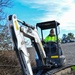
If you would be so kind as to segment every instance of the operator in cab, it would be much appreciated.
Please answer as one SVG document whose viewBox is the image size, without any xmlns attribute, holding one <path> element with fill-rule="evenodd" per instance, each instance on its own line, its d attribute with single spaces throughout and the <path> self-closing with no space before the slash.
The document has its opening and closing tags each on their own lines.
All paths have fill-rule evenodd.
<svg viewBox="0 0 75 75">
<path fill-rule="evenodd" d="M 46 42 L 45 47 L 45 51 L 47 56 L 50 56 L 50 53 L 48 52 L 51 52 L 53 54 L 56 52 L 57 48 L 57 43 L 56 45 L 57 41 L 57 37 L 54 33 L 54 31 L 55 30 L 51 29 L 49 34 L 44 40 L 45 44 Z M 60 46 L 60 40 L 58 38 L 59 48 Z M 62 55 L 62 50 L 61 53 Z M 50 49 L 51 51 L 49 51 Z"/>
<path fill-rule="evenodd" d="M 57 41 L 56 35 L 55 37 L 54 31 L 55 30 L 51 29 L 49 34 L 44 40 L 45 44 L 46 43 L 50 41 L 55 42 Z"/>
</svg>

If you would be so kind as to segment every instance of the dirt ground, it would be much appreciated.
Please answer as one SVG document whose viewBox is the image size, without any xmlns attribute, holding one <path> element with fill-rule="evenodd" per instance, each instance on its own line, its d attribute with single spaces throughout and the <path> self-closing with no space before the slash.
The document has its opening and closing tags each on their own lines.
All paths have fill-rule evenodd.
<svg viewBox="0 0 75 75">
<path fill-rule="evenodd" d="M 6 51 L 2 50 L 4 51 L 0 50 L 0 75 L 23 75 L 22 72 L 19 61 L 16 55 L 15 51 L 11 50 L 4 50 Z M 30 56 L 31 66 L 35 66 L 36 64 L 34 58 L 35 60 L 35 51 L 33 47 L 31 48 L 29 48 L 27 49 L 30 54 Z M 32 58 L 33 58 L 33 59 L 32 60 Z"/>
<path fill-rule="evenodd" d="M 64 56 L 65 54 L 66 60 L 66 64 L 70 64 L 75 65 L 75 42 L 71 43 L 69 43 L 61 44 L 62 49 Z"/>
<path fill-rule="evenodd" d="M 18 59 L 15 53 L 15 51 L 0 51 L 0 75 L 23 75 L 21 69 Z"/>
<path fill-rule="evenodd" d="M 15 51 L 9 50 L 9 51 L 0 51 L 0 75 L 24 75 L 22 74 L 21 68 L 17 57 Z M 67 64 L 74 64 L 75 65 L 75 43 L 67 43 L 67 44 L 63 44 L 61 46 L 62 47 L 63 53 L 66 56 L 66 60 L 68 61 L 66 62 Z M 34 63 L 35 61 L 32 59 L 31 58 L 35 58 L 35 52 L 33 52 L 32 50 L 35 50 L 33 48 L 32 49 L 29 49 L 29 51 L 31 54 L 30 55 L 31 56 L 30 59 L 31 59 L 31 61 L 33 61 L 32 65 L 35 65 L 35 63 Z M 33 53 L 33 54 L 32 54 Z"/>
</svg>

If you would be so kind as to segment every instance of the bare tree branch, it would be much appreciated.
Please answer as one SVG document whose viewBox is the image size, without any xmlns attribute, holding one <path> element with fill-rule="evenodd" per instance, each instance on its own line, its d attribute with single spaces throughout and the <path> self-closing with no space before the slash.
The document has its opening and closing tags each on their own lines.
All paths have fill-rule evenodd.
<svg viewBox="0 0 75 75">
<path fill-rule="evenodd" d="M 11 3 L 12 4 L 11 0 L 0 0 L 0 7 L 10 7 Z"/>
<path fill-rule="evenodd" d="M 8 31 L 8 27 L 7 26 L 2 24 L 2 21 L 6 18 L 6 14 L 5 10 L 4 12 L 5 8 L 10 8 L 12 5 L 12 1 L 10 0 L 0 0 L 0 50 L 9 50 L 10 49 L 11 51 L 11 42 L 10 37 Z M 7 33 L 6 34 L 6 32 L 7 32 Z"/>
<path fill-rule="evenodd" d="M 12 1 L 10 0 L 0 0 L 0 20 L 1 20 L 5 19 L 6 13 L 5 15 L 4 9 L 12 6 Z"/>
</svg>

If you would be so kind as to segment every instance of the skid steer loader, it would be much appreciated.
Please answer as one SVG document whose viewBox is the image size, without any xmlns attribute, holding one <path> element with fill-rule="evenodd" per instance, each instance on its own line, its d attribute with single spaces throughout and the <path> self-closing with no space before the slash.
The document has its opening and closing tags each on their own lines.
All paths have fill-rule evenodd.
<svg viewBox="0 0 75 75">
<path fill-rule="evenodd" d="M 38 35 L 37 29 L 34 27 L 30 25 L 29 25 L 23 21 L 18 20 L 16 16 L 17 15 L 9 15 L 8 18 L 8 24 L 10 33 L 12 40 L 13 48 L 15 51 L 19 60 L 21 66 L 22 72 L 23 70 L 23 75 L 65 75 L 69 74 L 67 75 L 73 74 L 73 73 L 75 69 L 75 65 L 62 67 L 53 68 L 53 66 L 57 66 L 59 64 L 59 61 L 62 65 L 61 60 L 63 63 L 62 58 L 60 55 L 59 50 L 58 51 L 58 55 L 52 55 L 53 56 L 49 55 L 52 57 L 48 57 L 45 51 L 40 39 Z M 30 61 L 29 57 L 30 57 L 26 47 L 25 39 L 24 36 L 30 38 L 31 41 L 33 45 L 34 46 L 37 53 L 40 61 L 41 63 L 41 65 L 40 66 L 36 66 L 35 68 L 32 67 Z M 56 56 L 61 58 L 56 58 L 57 59 L 59 59 L 58 62 L 54 61 L 50 60 L 52 59 L 55 60 L 55 57 L 57 57 Z M 57 25 L 56 21 L 54 21 L 56 24 Z M 40 27 L 38 23 L 37 25 Z M 20 25 L 21 24 L 23 25 Z"/>
</svg>

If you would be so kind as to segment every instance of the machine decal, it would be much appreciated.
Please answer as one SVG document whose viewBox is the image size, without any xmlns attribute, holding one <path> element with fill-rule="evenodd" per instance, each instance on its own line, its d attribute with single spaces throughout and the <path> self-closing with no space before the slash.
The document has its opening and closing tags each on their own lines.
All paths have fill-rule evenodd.
<svg viewBox="0 0 75 75">
<path fill-rule="evenodd" d="M 16 30 L 20 30 L 19 29 L 17 21 L 14 21 L 15 26 Z"/>
<path fill-rule="evenodd" d="M 58 56 L 51 56 L 51 58 L 58 58 Z"/>
</svg>

